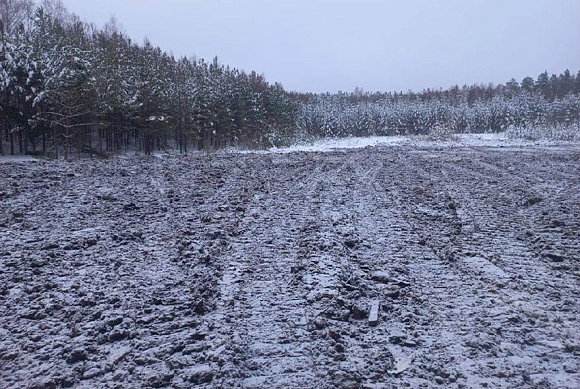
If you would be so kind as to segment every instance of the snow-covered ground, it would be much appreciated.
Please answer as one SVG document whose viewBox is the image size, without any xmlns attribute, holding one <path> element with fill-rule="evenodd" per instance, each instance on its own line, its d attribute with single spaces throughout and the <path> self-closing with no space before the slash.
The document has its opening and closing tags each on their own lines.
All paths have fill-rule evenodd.
<svg viewBox="0 0 580 389">
<path fill-rule="evenodd" d="M 538 140 L 512 139 L 505 133 L 460 134 L 456 134 L 453 139 L 445 140 L 432 140 L 424 136 L 383 136 L 322 139 L 309 143 L 298 144 L 287 147 L 264 150 L 249 150 L 237 148 L 229 148 L 211 152 L 211 154 L 257 154 L 307 152 L 323 152 L 371 147 L 396 147 L 401 146 L 431 148 L 476 147 L 495 147 L 499 148 L 520 147 L 580 146 L 580 142 L 573 142 L 554 140 Z M 0 163 L 23 162 L 38 161 L 39 158 L 23 155 L 7 156 L 0 156 Z M 154 151 L 151 155 L 160 159 L 176 157 L 180 155 L 178 149 L 171 149 L 167 151 Z M 117 159 L 131 159 L 145 155 L 141 152 L 133 150 L 127 152 L 114 154 Z M 205 151 L 189 151 L 188 155 L 207 155 Z"/>
<path fill-rule="evenodd" d="M 318 140 L 310 144 L 301 144 L 283 148 L 271 149 L 272 152 L 296 152 L 301 151 L 306 152 L 317 151 L 326 151 L 338 149 L 344 149 L 361 148 L 380 145 L 400 145 L 412 143 L 412 138 L 407 137 L 391 136 L 393 137 L 379 136 L 375 137 L 354 137 L 348 138 L 326 139 Z"/>
<path fill-rule="evenodd" d="M 10 163 L 29 162 L 39 160 L 36 158 L 31 156 L 23 155 L 13 155 L 15 156 L 7 155 L 3 155 L 5 156 L 0 156 L 0 163 Z"/>
<path fill-rule="evenodd" d="M 328 139 L 318 140 L 310 144 L 301 144 L 283 148 L 275 148 L 267 151 L 278 153 L 301 152 L 321 152 L 342 149 L 352 149 L 370 147 L 409 146 L 432 147 L 513 147 L 540 146 L 546 146 L 562 144 L 569 144 L 569 142 L 541 140 L 542 141 L 532 141 L 521 139 L 509 139 L 505 133 L 486 133 L 482 134 L 457 134 L 454 140 L 431 140 L 421 136 L 393 136 L 359 137 Z"/>
<path fill-rule="evenodd" d="M 580 388 L 579 278 L 580 274 L 580 171 L 578 147 L 491 147 L 428 147 L 402 144 L 395 147 L 372 147 L 321 153 L 219 154 L 164 158 L 127 157 L 108 160 L 46 161 L 0 164 L 0 388 L 192 388 L 391 388 L 395 387 L 504 388 Z"/>
</svg>

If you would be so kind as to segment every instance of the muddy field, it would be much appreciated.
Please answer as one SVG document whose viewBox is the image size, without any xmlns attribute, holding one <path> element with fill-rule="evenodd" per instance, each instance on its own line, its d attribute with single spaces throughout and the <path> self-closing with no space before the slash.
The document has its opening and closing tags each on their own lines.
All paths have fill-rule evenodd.
<svg viewBox="0 0 580 389">
<path fill-rule="evenodd" d="M 141 388 L 145 387 L 336 388 L 454 387 L 461 388 L 580 388 L 580 148 L 572 146 L 511 148 L 402 146 L 315 153 L 265 154 L 228 154 L 179 158 L 133 158 L 104 161 L 1 163 L 0 168 L 0 388 Z"/>
</svg>

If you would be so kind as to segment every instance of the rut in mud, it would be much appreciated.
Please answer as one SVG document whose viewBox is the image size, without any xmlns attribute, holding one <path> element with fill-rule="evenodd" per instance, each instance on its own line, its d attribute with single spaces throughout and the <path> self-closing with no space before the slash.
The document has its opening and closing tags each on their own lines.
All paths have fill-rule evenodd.
<svg viewBox="0 0 580 389">
<path fill-rule="evenodd" d="M 418 387 L 580 387 L 580 341 L 578 296 L 580 292 L 580 149 L 573 146 L 558 148 L 442 148 L 402 146 L 317 153 L 216 155 L 181 158 L 3 164 L 0 169 L 0 386 L 8 388 L 81 387 L 241 387 L 245 388 Z M 370 307 L 378 305 L 378 321 L 369 320 Z"/>
</svg>

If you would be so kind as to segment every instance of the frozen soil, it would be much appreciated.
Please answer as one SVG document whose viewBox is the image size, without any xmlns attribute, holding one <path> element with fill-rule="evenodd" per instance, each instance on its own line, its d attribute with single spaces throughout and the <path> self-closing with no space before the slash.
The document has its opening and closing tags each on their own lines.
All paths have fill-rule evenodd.
<svg viewBox="0 0 580 389">
<path fill-rule="evenodd" d="M 482 387 L 505 388 L 574 388 L 580 386 L 580 150 L 577 146 L 509 148 L 481 147 L 430 147 L 406 145 L 325 152 L 274 154 L 227 154 L 173 158 L 130 158 L 101 161 L 1 163 L 0 168 L 0 388 L 143 388 L 147 387 L 302 388 Z M 368 314 L 378 304 L 378 320 Z"/>
</svg>

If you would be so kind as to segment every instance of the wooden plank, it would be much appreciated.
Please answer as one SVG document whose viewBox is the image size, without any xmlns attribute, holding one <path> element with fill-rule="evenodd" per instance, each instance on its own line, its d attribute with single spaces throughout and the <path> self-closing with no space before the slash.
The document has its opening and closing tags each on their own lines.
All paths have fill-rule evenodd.
<svg viewBox="0 0 580 389">
<path fill-rule="evenodd" d="M 369 316 L 369 325 L 374 326 L 378 324 L 378 320 L 379 310 L 380 303 L 379 300 L 374 300 L 373 302 L 372 300 Z"/>
</svg>

